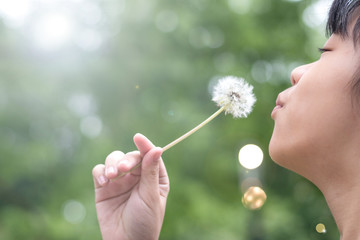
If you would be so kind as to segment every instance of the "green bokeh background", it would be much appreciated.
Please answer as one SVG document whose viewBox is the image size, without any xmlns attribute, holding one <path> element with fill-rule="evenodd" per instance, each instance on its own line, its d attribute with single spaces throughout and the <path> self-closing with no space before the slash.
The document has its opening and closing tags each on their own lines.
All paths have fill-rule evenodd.
<svg viewBox="0 0 360 240">
<path fill-rule="evenodd" d="M 267 152 L 273 125 L 270 115 L 278 93 L 289 86 L 289 75 L 294 66 L 316 60 L 319 56 L 317 49 L 326 41 L 323 21 L 315 25 L 319 11 L 326 12 L 331 1 L 238 0 L 96 0 L 10 1 L 18 3 L 16 10 L 30 5 L 28 13 L 22 22 L 14 22 L 6 13 L 6 0 L 0 7 L 0 239 L 101 239 L 96 217 L 91 169 L 103 161 L 112 150 L 133 151 L 132 136 L 139 131 L 159 146 L 163 146 L 199 123 L 218 109 L 212 101 L 208 84 L 222 76 L 231 75 L 243 77 L 254 86 L 257 102 L 251 115 L 246 119 L 237 120 L 223 114 L 190 138 L 163 154 L 172 185 L 160 240 L 234 239 L 255 240 L 321 239 L 334 240 L 340 238 L 335 223 L 320 192 L 308 181 L 272 162 Z M 242 206 L 241 182 L 248 177 L 259 178 L 268 200 L 260 210 L 252 211 Z M 239 165 L 237 156 L 241 147 L 249 143 L 256 144 L 264 151 L 264 162 L 257 170 L 247 170 Z M 54 15 L 65 16 L 72 29 L 63 39 L 48 37 L 62 32 L 61 22 L 54 25 L 47 17 Z M 315 225 L 323 222 L 328 230 L 325 234 L 316 233 Z M 42 27 L 46 21 L 50 27 Z"/>
</svg>

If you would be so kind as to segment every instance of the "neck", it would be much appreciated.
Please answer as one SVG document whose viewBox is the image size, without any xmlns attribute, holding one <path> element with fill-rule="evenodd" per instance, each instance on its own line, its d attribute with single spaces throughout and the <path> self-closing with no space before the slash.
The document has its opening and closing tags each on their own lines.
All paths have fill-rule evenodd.
<svg viewBox="0 0 360 240">
<path fill-rule="evenodd" d="M 341 236 L 340 240 L 360 240 L 360 229 L 358 225 L 360 221 L 360 180 L 359 182 L 353 174 L 353 177 L 346 178 L 351 181 L 340 182 L 336 182 L 336 176 L 334 182 L 330 181 L 326 183 L 318 185 L 319 189 L 321 190 L 324 195 L 330 209 L 338 227 Z"/>
</svg>

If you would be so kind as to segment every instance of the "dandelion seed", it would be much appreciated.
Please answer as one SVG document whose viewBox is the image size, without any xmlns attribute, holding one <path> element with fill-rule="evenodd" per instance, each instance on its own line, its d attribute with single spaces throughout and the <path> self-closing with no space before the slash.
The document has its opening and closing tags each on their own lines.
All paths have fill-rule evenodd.
<svg viewBox="0 0 360 240">
<path fill-rule="evenodd" d="M 213 96 L 212 100 L 221 108 L 203 122 L 185 134 L 164 147 L 163 148 L 163 152 L 180 142 L 201 128 L 217 116 L 222 112 L 225 111 L 225 114 L 231 113 L 234 118 L 239 118 L 248 116 L 252 110 L 253 104 L 257 101 L 253 93 L 253 87 L 249 84 L 244 81 L 244 79 L 231 76 L 227 76 L 220 79 L 218 83 L 214 86 Z"/>
</svg>

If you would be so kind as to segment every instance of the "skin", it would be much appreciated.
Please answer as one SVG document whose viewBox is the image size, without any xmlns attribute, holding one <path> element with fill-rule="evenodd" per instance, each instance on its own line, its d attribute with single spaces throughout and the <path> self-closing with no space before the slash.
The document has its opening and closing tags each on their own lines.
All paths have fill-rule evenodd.
<svg viewBox="0 0 360 240">
<path fill-rule="evenodd" d="M 161 158 L 162 149 L 154 146 L 146 137 L 138 133 L 134 137 L 134 142 L 139 150 L 125 154 L 120 151 L 115 151 L 108 155 L 104 164 L 100 164 L 94 167 L 93 171 L 93 175 L 95 187 L 95 195 L 97 215 L 103 240 L 153 240 L 159 238 L 161 228 L 164 216 L 167 197 L 169 192 L 169 179 L 163 162 Z M 122 177 L 116 178 L 122 173 L 128 171 L 137 164 L 142 159 L 141 167 Z"/>
<path fill-rule="evenodd" d="M 360 239 L 360 229 L 357 224 L 360 220 L 360 206 L 355 199 L 360 199 L 360 181 L 359 174 L 360 166 L 359 162 L 360 156 L 360 117 L 359 109 L 354 106 L 351 85 L 354 76 L 359 66 L 359 54 L 358 49 L 354 44 L 351 36 L 344 38 L 333 33 L 324 46 L 325 50 L 318 61 L 294 69 L 291 75 L 292 86 L 279 94 L 277 101 L 277 105 L 272 114 L 275 124 L 273 134 L 269 146 L 270 157 L 280 165 L 289 169 L 309 179 L 322 191 L 339 228 L 342 240 Z"/>
</svg>

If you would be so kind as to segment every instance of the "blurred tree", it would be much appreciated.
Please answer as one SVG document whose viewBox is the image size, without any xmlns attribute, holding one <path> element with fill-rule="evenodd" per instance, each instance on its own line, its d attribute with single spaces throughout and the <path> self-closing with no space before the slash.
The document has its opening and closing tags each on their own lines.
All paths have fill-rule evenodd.
<svg viewBox="0 0 360 240">
<path fill-rule="evenodd" d="M 171 191 L 161 239 L 247 239 L 338 239 L 339 235 L 334 222 L 320 192 L 304 179 L 273 164 L 266 151 L 273 125 L 270 115 L 278 92 L 289 86 L 289 72 L 299 64 L 315 60 L 318 56 L 317 49 L 324 41 L 323 25 L 314 24 L 311 13 L 321 6 L 325 12 L 330 1 L 208 0 L 131 0 L 104 1 L 100 0 L 9 1 L 0 2 L 0 153 L 0 239 L 100 239 L 95 212 L 91 171 L 93 166 L 104 161 L 107 154 L 116 149 L 127 151 L 133 150 L 132 136 L 137 132 L 145 134 L 158 145 L 163 146 L 199 123 L 216 109 L 209 93 L 212 82 L 221 76 L 232 75 L 244 77 L 253 85 L 258 100 L 253 112 L 247 119 L 235 120 L 230 116 L 221 116 L 190 138 L 163 155 L 171 180 Z M 241 183 L 249 176 L 256 176 L 267 194 L 267 202 L 260 210 L 252 211 L 242 205 Z M 263 166 L 255 170 L 246 170 L 238 165 L 237 155 L 240 147 L 248 143 L 256 143 L 265 153 Z M 325 223 L 328 232 L 320 234 L 315 231 L 316 223 Z M 11 8 L 19 1 L 23 8 Z"/>
</svg>

